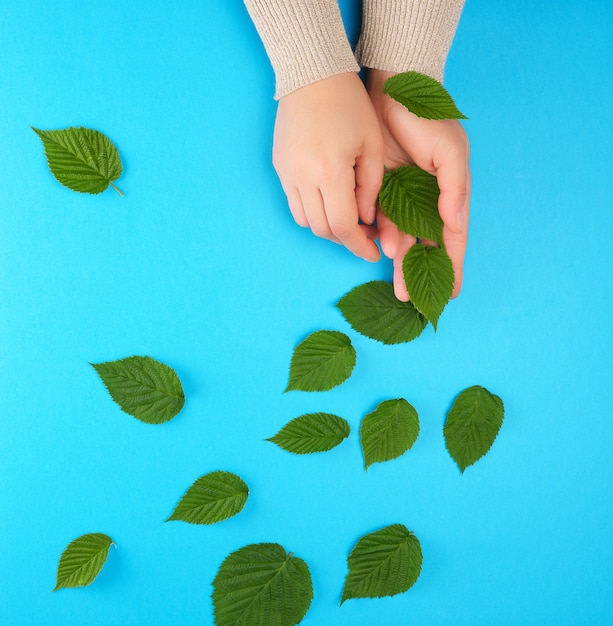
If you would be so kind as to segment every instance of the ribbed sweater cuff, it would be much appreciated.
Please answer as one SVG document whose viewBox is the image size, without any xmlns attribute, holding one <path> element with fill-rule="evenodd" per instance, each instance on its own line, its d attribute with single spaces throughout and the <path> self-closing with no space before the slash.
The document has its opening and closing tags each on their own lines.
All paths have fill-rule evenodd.
<svg viewBox="0 0 613 626">
<path fill-rule="evenodd" d="M 445 64 L 465 0 L 363 0 L 363 27 L 356 51 L 357 61 L 364 67 L 394 72 L 416 71 L 427 75 L 442 83 Z"/>
<path fill-rule="evenodd" d="M 356 72 L 360 69 L 355 59 L 346 35 L 337 0 L 243 0 L 262 40 L 276 75 L 276 87 L 275 98 L 278 99 L 301 87 L 332 75 L 348 72 Z"/>
</svg>

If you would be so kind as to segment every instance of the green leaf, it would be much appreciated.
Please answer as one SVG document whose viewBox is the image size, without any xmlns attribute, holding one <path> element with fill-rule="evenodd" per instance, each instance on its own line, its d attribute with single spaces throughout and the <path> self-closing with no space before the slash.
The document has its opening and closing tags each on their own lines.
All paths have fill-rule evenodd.
<svg viewBox="0 0 613 626">
<path fill-rule="evenodd" d="M 221 565 L 213 582 L 213 592 L 214 616 L 216 626 L 293 626 L 301 622 L 309 608 L 313 597 L 313 588 L 310 574 L 307 564 L 302 560 L 287 553 L 281 545 L 273 543 L 260 543 L 246 546 L 230 554 Z"/>
<path fill-rule="evenodd" d="M 416 581 L 420 575 L 422 563 L 422 553 L 420 543 L 416 536 L 403 525 L 395 524 L 366 535 L 360 539 L 348 557 L 348 571 L 343 591 L 341 603 L 351 598 L 372 598 L 395 595 L 407 591 Z"/>
<path fill-rule="evenodd" d="M 118 179 L 122 172 L 122 165 L 118 151 L 108 137 L 98 131 L 81 127 L 71 127 L 63 130 L 41 130 L 32 128 L 42 140 L 49 168 L 54 177 L 63 185 L 75 191 L 93 194 L 101 193 L 111 185 L 120 195 L 124 194 L 111 182 Z"/>
<path fill-rule="evenodd" d="M 84 535 L 72 541 L 63 552 L 58 563 L 55 591 L 64 588 L 75 588 L 91 584 L 95 579 L 105 563 L 112 540 L 108 535 L 98 533 Z"/>
<path fill-rule="evenodd" d="M 365 284 L 357 286 L 340 299 L 337 306 L 348 323 L 358 332 L 368 337 L 386 344 L 396 344 L 411 341 L 420 335 L 427 324 L 427 320 L 415 307 L 412 302 L 401 302 L 395 297 L 392 285 L 384 281 L 372 281 Z"/>
<path fill-rule="evenodd" d="M 418 414 L 414 407 L 403 398 L 381 402 L 375 410 L 364 417 L 361 425 L 360 436 L 366 471 L 372 463 L 388 461 L 399 457 L 412 447 L 418 437 L 420 428 Z"/>
<path fill-rule="evenodd" d="M 196 524 L 214 524 L 238 514 L 243 508 L 247 500 L 249 493 L 248 487 L 239 476 L 229 472 L 221 471 L 215 471 L 200 477 L 192 484 L 176 506 L 172 514 L 166 521 L 176 520 Z"/>
<path fill-rule="evenodd" d="M 385 93 L 400 103 L 417 116 L 428 119 L 468 119 L 459 111 L 447 90 L 437 81 L 426 75 L 411 71 L 395 75 L 386 80 L 383 87 Z"/>
<path fill-rule="evenodd" d="M 385 173 L 382 186 L 379 195 L 379 203 L 384 214 L 402 231 L 422 239 L 430 240 L 442 246 L 443 242 L 442 231 L 443 223 L 438 210 L 438 199 L 440 193 L 436 177 L 414 166 L 403 166 Z"/>
<path fill-rule="evenodd" d="M 432 324 L 436 331 L 439 317 L 452 295 L 454 280 L 454 273 L 451 260 L 443 249 L 424 245 L 419 243 L 412 246 L 403 261 L 403 272 L 406 286 L 413 304 Z"/>
<path fill-rule="evenodd" d="M 173 369 L 166 365 L 149 357 L 133 356 L 120 360 L 95 364 L 91 364 L 102 380 L 112 398 L 123 411 L 146 423 L 157 424 L 165 422 L 176 416 L 184 405 L 185 398 L 181 382 Z"/>
<path fill-rule="evenodd" d="M 340 444 L 350 433 L 350 428 L 347 420 L 332 414 L 318 412 L 300 416 L 290 421 L 275 435 L 267 440 L 274 443 L 284 450 L 297 454 L 308 454 L 318 452 L 328 451 Z"/>
<path fill-rule="evenodd" d="M 444 434 L 447 450 L 458 466 L 462 474 L 468 466 L 473 464 L 487 453 L 495 440 L 500 429 L 504 418 L 504 406 L 501 398 L 491 393 L 486 389 L 480 386 L 473 386 L 462 391 L 457 397 L 448 413 L 444 428 Z"/>
<path fill-rule="evenodd" d="M 321 330 L 311 334 L 297 346 L 291 359 L 289 381 L 285 391 L 295 390 L 308 391 L 327 391 L 343 383 L 351 374 L 356 362 L 356 353 L 349 338 L 341 332 Z"/>
</svg>

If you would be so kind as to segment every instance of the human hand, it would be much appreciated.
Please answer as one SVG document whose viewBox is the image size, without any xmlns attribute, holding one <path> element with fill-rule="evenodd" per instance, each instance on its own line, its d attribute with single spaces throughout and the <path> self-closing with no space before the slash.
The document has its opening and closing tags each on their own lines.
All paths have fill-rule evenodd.
<svg viewBox="0 0 613 626">
<path fill-rule="evenodd" d="M 440 190 L 438 206 L 443 225 L 443 240 L 454 269 L 455 279 L 452 297 L 456 297 L 460 292 L 463 276 L 463 266 L 467 241 L 471 179 L 469 167 L 469 145 L 467 135 L 457 120 L 429 120 L 417 117 L 402 105 L 383 93 L 383 84 L 393 73 L 370 69 L 367 78 L 367 87 L 380 123 L 384 144 L 384 164 L 390 170 L 403 165 L 416 165 L 436 177 Z M 415 238 L 400 231 L 379 209 L 377 216 L 377 223 L 382 250 L 394 263 L 394 287 L 396 298 L 405 301 L 409 299 L 402 271 L 402 262 L 407 251 L 415 242 Z"/>
<path fill-rule="evenodd" d="M 275 126 L 273 148 L 273 163 L 287 197 L 291 212 L 296 222 L 303 227 L 310 227 L 315 235 L 343 244 L 356 255 L 374 263 L 381 257 L 374 241 L 378 233 L 372 225 L 375 219 L 377 197 L 383 178 L 383 144 L 378 119 L 366 89 L 356 73 L 331 76 L 301 88 L 280 99 Z"/>
</svg>

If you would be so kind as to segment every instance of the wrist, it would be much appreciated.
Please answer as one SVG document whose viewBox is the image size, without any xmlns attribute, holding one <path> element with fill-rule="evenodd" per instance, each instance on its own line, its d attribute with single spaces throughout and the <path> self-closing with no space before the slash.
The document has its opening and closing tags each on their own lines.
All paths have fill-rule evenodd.
<svg viewBox="0 0 613 626">
<path fill-rule="evenodd" d="M 368 68 L 366 75 L 366 84 L 367 88 L 370 93 L 383 93 L 383 85 L 387 79 L 397 74 L 397 72 L 394 72 Z"/>
</svg>

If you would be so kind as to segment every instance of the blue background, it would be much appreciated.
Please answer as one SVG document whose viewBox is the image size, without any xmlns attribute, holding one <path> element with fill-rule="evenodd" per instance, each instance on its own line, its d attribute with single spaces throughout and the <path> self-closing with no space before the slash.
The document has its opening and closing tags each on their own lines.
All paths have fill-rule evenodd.
<svg viewBox="0 0 613 626">
<path fill-rule="evenodd" d="M 0 231 L 0 394 L 0 622 L 11 625 L 212 624 L 211 582 L 224 556 L 248 543 L 274 540 L 309 563 L 316 595 L 304 625 L 507 624 L 608 624 L 612 622 L 611 437 L 612 343 L 610 325 L 613 214 L 611 133 L 613 5 L 604 0 L 547 3 L 468 0 L 447 65 L 446 85 L 470 119 L 465 125 L 471 139 L 473 180 L 471 233 L 463 293 L 445 311 L 436 336 L 430 328 L 414 343 L 389 348 L 358 335 L 344 322 L 333 303 L 356 284 L 392 276 L 389 261 L 372 265 L 294 225 L 269 159 L 274 118 L 273 75 L 256 33 L 240 0 L 183 2 L 5 2 L 0 27 L 0 108 L 2 224 Z M 415 587 L 398 597 L 339 603 L 349 551 L 361 535 L 393 523 L 402 523 L 417 533 L 424 551 L 424 569 Z M 122 199 L 112 189 L 99 196 L 79 195 L 60 186 L 48 172 L 40 142 L 29 125 L 45 129 L 83 125 L 103 130 L 117 145 L 123 158 Z M 140 423 L 114 406 L 89 364 L 133 355 L 150 355 L 177 369 L 188 400 L 177 419 L 158 427 Z M 445 451 L 442 432 L 446 412 L 457 392 L 476 383 L 503 397 L 507 416 L 491 452 L 462 475 Z M 359 356 L 354 374 L 343 386 L 324 394 L 283 393 L 293 347 L 309 333 L 326 327 L 349 333 Z M 422 434 L 404 457 L 364 472 L 357 434 L 361 418 L 383 399 L 405 396 L 419 411 Z M 196 477 L 217 469 L 233 470 L 247 482 L 252 493 L 242 514 L 210 528 L 163 521 Z M 339 413 L 352 424 L 351 439 L 327 454 L 296 458 L 263 441 L 298 414 L 319 410 Z M 58 558 L 69 540 L 88 532 L 107 532 L 117 545 L 93 586 L 52 594 Z M 355 39 L 360 25 L 355 5 L 342 2 L 349 34 Z"/>
</svg>

